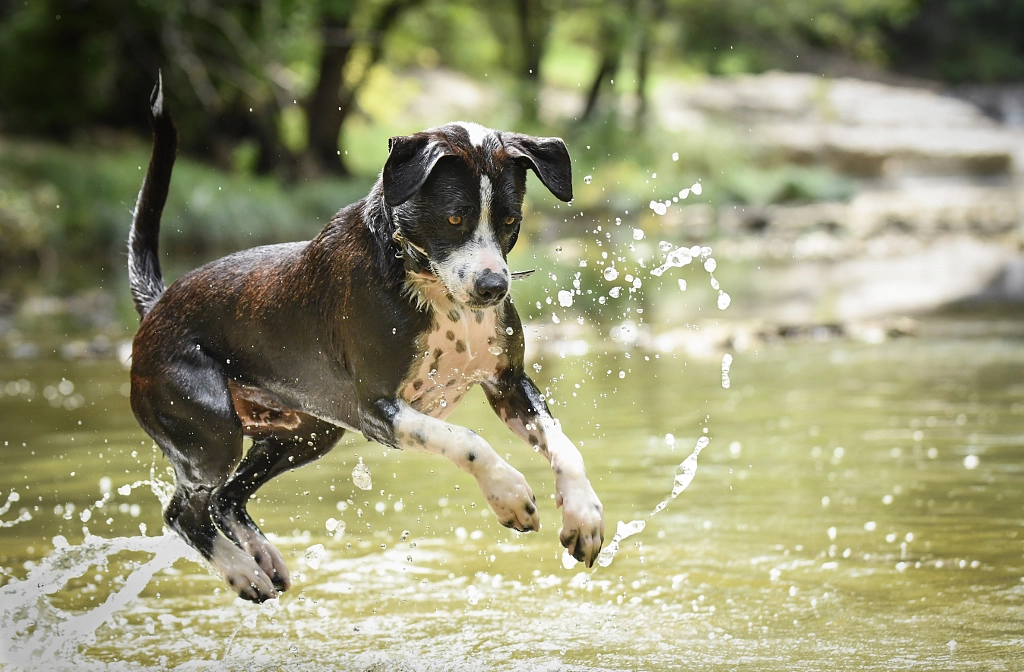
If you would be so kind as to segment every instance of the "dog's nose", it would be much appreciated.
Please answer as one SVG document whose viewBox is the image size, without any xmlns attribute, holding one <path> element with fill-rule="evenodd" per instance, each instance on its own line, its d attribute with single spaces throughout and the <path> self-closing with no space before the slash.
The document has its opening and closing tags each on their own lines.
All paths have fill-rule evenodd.
<svg viewBox="0 0 1024 672">
<path fill-rule="evenodd" d="M 474 285 L 474 294 L 478 301 L 491 305 L 495 304 L 503 300 L 509 288 L 509 282 L 505 275 L 497 273 L 489 269 L 485 269 L 476 279 Z"/>
</svg>

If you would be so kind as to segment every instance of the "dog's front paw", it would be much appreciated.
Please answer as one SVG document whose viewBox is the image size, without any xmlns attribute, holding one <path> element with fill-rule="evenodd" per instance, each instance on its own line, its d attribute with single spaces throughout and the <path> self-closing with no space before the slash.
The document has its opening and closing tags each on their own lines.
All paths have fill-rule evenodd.
<svg viewBox="0 0 1024 672">
<path fill-rule="evenodd" d="M 504 461 L 497 463 L 484 474 L 478 477 L 478 482 L 490 508 L 494 511 L 502 525 L 522 532 L 539 530 L 540 524 L 538 511 L 532 490 L 522 474 Z"/>
<path fill-rule="evenodd" d="M 604 538 L 604 529 L 603 506 L 589 482 L 585 476 L 570 477 L 556 478 L 556 505 L 562 507 L 563 527 L 559 534 L 560 542 L 576 560 L 584 562 L 588 568 L 593 566 L 602 547 Z"/>
</svg>

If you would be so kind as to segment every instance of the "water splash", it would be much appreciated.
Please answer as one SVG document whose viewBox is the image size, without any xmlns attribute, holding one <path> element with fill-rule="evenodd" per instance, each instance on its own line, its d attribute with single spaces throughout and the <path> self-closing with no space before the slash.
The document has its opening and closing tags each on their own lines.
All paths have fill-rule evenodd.
<svg viewBox="0 0 1024 672">
<path fill-rule="evenodd" d="M 22 508 L 17 518 L 6 521 L 0 521 L 0 527 L 4 528 L 11 527 L 20 523 L 28 521 L 32 519 L 30 511 L 26 508 Z M 0 515 L 6 514 L 10 509 L 12 505 L 20 500 L 20 493 L 13 491 L 8 494 L 7 499 L 4 505 L 0 507 Z"/>
<path fill-rule="evenodd" d="M 651 270 L 651 275 L 656 276 L 661 276 L 667 269 L 674 267 L 682 267 L 690 264 L 693 258 L 690 248 L 684 247 L 679 247 L 669 252 L 663 265 Z"/>
<path fill-rule="evenodd" d="M 634 520 L 628 523 L 618 521 L 617 530 L 613 538 L 600 553 L 596 563 L 603 568 L 611 564 L 620 547 L 622 541 L 643 531 L 649 519 L 667 507 L 669 503 L 677 497 L 687 488 L 694 478 L 697 468 L 697 459 L 700 453 L 710 442 L 709 437 L 702 436 L 698 440 L 694 450 L 676 469 L 673 487 L 670 495 L 657 505 L 644 519 Z"/>
<path fill-rule="evenodd" d="M 200 561 L 199 556 L 175 534 L 166 530 L 161 536 L 104 538 L 88 534 L 82 544 L 71 546 L 63 536 L 53 538 L 54 551 L 33 568 L 23 580 L 13 579 L 0 590 L 0 651 L 5 651 L 5 661 L 31 669 L 38 669 L 39 660 L 73 660 L 80 647 L 95 644 L 95 632 L 103 625 L 112 625 L 114 615 L 139 596 L 155 574 L 184 558 Z M 72 614 L 53 605 L 48 598 L 94 566 L 105 567 L 111 557 L 124 552 L 142 552 L 151 554 L 152 558 L 134 568 L 124 581 L 123 587 L 109 596 L 100 606 L 80 614 Z"/>
<path fill-rule="evenodd" d="M 326 553 L 324 545 L 318 543 L 308 548 L 303 557 L 306 565 L 310 568 L 314 570 L 318 569 Z"/>
<path fill-rule="evenodd" d="M 24 579 L 11 578 L 0 590 L 0 648 L 4 662 L 27 669 L 39 669 L 39 660 L 68 662 L 77 660 L 79 647 L 94 644 L 99 627 L 113 624 L 115 615 L 137 599 L 156 573 L 168 568 L 181 559 L 202 563 L 200 556 L 175 534 L 165 529 L 160 536 L 145 536 L 144 525 L 139 525 L 143 536 L 106 538 L 90 534 L 84 527 L 85 539 L 81 544 L 72 545 L 61 534 L 52 539 L 54 550 L 36 565 L 31 567 Z M 72 613 L 56 607 L 49 598 L 86 573 L 90 567 L 107 568 L 112 557 L 125 552 L 149 553 L 152 557 L 147 562 L 132 564 L 120 590 L 111 593 L 101 605 L 81 613 Z M 150 468 L 150 478 L 121 486 L 116 491 L 124 497 L 137 487 L 147 484 L 164 508 L 173 494 L 174 482 L 159 478 L 156 472 L 156 446 Z M 89 519 L 92 511 L 110 501 L 112 485 L 108 477 L 100 480 L 101 499 L 80 513 L 83 522 Z M 8 496 L 7 507 L 18 498 Z"/>
<path fill-rule="evenodd" d="M 355 486 L 363 490 L 370 490 L 372 487 L 372 482 L 369 467 L 363 463 L 362 458 L 359 458 L 358 464 L 354 468 L 352 472 L 352 481 Z"/>
</svg>

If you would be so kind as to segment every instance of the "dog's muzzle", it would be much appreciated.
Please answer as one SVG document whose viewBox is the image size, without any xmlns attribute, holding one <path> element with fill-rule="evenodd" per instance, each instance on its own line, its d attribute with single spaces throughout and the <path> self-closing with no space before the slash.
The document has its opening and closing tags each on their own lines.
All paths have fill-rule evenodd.
<svg viewBox="0 0 1024 672">
<path fill-rule="evenodd" d="M 473 302 L 488 306 L 496 305 L 505 299 L 509 289 L 509 281 L 505 274 L 496 273 L 490 269 L 486 269 L 475 279 L 471 294 Z"/>
</svg>

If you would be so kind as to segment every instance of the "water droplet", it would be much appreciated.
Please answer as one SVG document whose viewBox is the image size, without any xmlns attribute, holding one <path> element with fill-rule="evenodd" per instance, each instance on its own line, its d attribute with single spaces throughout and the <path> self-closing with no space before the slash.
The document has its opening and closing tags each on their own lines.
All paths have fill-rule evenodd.
<svg viewBox="0 0 1024 672">
<path fill-rule="evenodd" d="M 963 460 L 964 467 L 967 469 L 974 469 L 979 466 L 980 460 L 979 456 L 975 455 L 966 455 Z"/>
<path fill-rule="evenodd" d="M 699 196 L 702 192 L 702 186 L 699 182 L 693 184 L 690 189 L 692 193 Z"/>
<path fill-rule="evenodd" d="M 410 534 L 410 530 L 403 530 L 398 541 L 403 542 L 408 538 Z"/>
<path fill-rule="evenodd" d="M 586 175 L 583 179 L 585 184 L 591 184 L 592 180 L 592 176 L 590 175 Z"/>
<path fill-rule="evenodd" d="M 610 266 L 604 269 L 603 274 L 605 280 L 609 281 L 613 281 L 617 279 L 619 275 L 618 270 L 614 266 Z"/>
<path fill-rule="evenodd" d="M 715 271 L 717 267 L 717 263 L 715 259 L 710 258 L 705 261 L 704 266 L 705 270 L 710 273 Z"/>
<path fill-rule="evenodd" d="M 679 153 L 677 152 L 673 152 L 672 156 L 672 160 L 674 161 L 678 161 L 679 159 Z"/>
<path fill-rule="evenodd" d="M 558 292 L 558 298 L 559 304 L 563 307 L 568 307 L 572 305 L 573 301 L 573 297 L 572 292 L 566 290 L 562 290 Z"/>
<path fill-rule="evenodd" d="M 644 233 L 642 229 L 635 228 L 632 232 L 632 236 L 634 240 L 638 241 L 644 239 Z M 663 214 L 665 213 L 660 213 Z"/>
<path fill-rule="evenodd" d="M 325 555 L 325 547 L 321 544 L 315 544 L 307 549 L 304 555 L 304 559 L 307 566 L 315 570 L 320 566 L 321 562 Z"/>
<path fill-rule="evenodd" d="M 685 279 L 678 279 L 678 284 L 679 288 L 681 291 L 685 291 L 687 287 L 687 284 Z"/>
<path fill-rule="evenodd" d="M 663 252 L 667 252 L 672 249 L 672 245 L 669 241 L 661 240 L 658 245 L 659 249 Z"/>
<path fill-rule="evenodd" d="M 514 331 L 513 327 L 509 326 L 510 327 L 506 327 L 505 332 L 507 335 L 511 335 L 515 332 Z"/>
<path fill-rule="evenodd" d="M 733 358 L 731 354 L 725 353 L 723 356 L 721 364 L 722 378 L 722 387 L 727 389 L 731 386 L 729 374 Z"/>
<path fill-rule="evenodd" d="M 487 348 L 489 353 L 496 356 L 502 354 L 503 351 L 501 347 L 497 345 L 492 345 Z"/>
<path fill-rule="evenodd" d="M 717 302 L 719 309 L 724 310 L 730 305 L 731 301 L 730 295 L 720 290 L 719 296 Z"/>
<path fill-rule="evenodd" d="M 612 288 L 609 291 L 609 296 L 613 298 L 618 298 L 620 294 L 621 288 L 617 286 Z"/>
<path fill-rule="evenodd" d="M 355 486 L 364 490 L 368 490 L 372 488 L 372 482 L 369 468 L 363 462 L 360 457 L 358 463 L 354 468 L 352 472 L 352 479 Z"/>
</svg>

